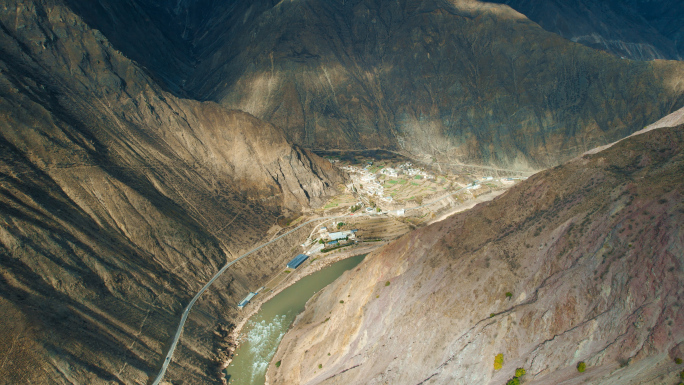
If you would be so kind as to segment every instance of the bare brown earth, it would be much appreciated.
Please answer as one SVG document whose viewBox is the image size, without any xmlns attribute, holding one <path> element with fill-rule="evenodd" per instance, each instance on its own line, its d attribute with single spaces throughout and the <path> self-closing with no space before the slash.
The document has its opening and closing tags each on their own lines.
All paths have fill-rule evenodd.
<svg viewBox="0 0 684 385">
<path fill-rule="evenodd" d="M 100 32 L 92 29 L 59 0 L 9 0 L 0 5 L 0 315 L 0 384 L 54 384 L 145 383 L 155 374 L 188 300 L 222 265 L 260 242 L 279 217 L 291 218 L 325 201 L 342 179 L 326 161 L 288 142 L 283 131 L 246 113 L 229 110 L 214 103 L 183 100 L 161 90 L 139 66 L 114 49 Z M 304 228 L 290 239 L 279 242 L 229 272 L 199 303 L 188 323 L 167 379 L 195 384 L 215 382 L 220 340 L 212 332 L 229 326 L 235 316 L 234 304 L 249 290 L 251 281 L 270 277 L 311 228 Z"/>
<path fill-rule="evenodd" d="M 280 367 L 269 366 L 268 384 L 505 384 L 519 366 L 526 369 L 525 384 L 676 384 L 683 367 L 674 361 L 684 356 L 684 312 L 681 305 L 684 294 L 684 235 L 680 224 L 684 222 L 684 126 L 654 130 L 624 140 L 599 153 L 587 155 L 529 178 L 494 200 L 411 233 L 369 255 L 359 267 L 319 293 L 298 318 L 282 342 L 272 362 L 281 361 Z M 504 354 L 503 369 L 494 371 L 495 355 Z M 577 363 L 586 362 L 586 373 L 577 372 Z"/>
</svg>

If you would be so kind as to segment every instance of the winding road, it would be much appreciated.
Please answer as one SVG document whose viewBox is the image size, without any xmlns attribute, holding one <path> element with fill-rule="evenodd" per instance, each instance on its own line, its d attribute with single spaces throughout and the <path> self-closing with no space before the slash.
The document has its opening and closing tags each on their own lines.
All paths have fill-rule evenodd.
<svg viewBox="0 0 684 385">
<path fill-rule="evenodd" d="M 237 258 L 227 263 L 211 278 L 191 300 L 184 310 L 178 327 L 172 343 L 167 353 L 161 368 L 157 376 L 152 384 L 156 385 L 160 384 L 171 361 L 175 350 L 182 334 L 183 329 L 191 310 L 193 306 L 205 291 L 230 267 L 237 262 L 270 244 L 296 231 L 304 226 L 317 221 L 335 219 L 349 216 L 347 215 L 340 216 L 322 217 L 310 220 L 301 224 L 295 228 L 249 251 Z"/>
<path fill-rule="evenodd" d="M 339 216 L 322 217 L 310 220 L 301 224 L 295 228 L 249 251 L 235 259 L 227 263 L 211 278 L 191 300 L 184 310 L 172 343 L 167 353 L 161 368 L 152 385 L 159 385 L 163 378 L 168 367 L 172 360 L 176 348 L 182 334 L 183 329 L 191 310 L 193 306 L 201 296 L 227 269 L 244 258 L 258 251 L 264 247 L 288 235 L 313 222 L 350 217 L 351 215 L 348 214 Z M 465 187 L 442 197 L 434 201 L 412 208 L 406 209 L 406 211 L 420 208 L 431 205 L 466 189 Z M 356 217 L 378 215 L 379 213 L 366 214 L 366 213 L 356 214 Z"/>
</svg>

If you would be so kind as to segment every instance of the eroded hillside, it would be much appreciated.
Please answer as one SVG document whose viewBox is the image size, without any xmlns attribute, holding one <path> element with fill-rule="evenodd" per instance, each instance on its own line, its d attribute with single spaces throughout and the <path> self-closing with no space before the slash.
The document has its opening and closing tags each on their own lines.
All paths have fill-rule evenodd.
<svg viewBox="0 0 684 385">
<path fill-rule="evenodd" d="M 219 101 L 224 105 L 243 110 L 283 128 L 291 140 L 308 148 L 383 148 L 400 149 L 414 155 L 426 155 L 440 161 L 495 165 L 528 170 L 557 165 L 589 149 L 622 138 L 682 106 L 682 78 L 684 64 L 677 62 L 632 62 L 576 44 L 547 31 L 506 6 L 470 0 L 448 1 L 371 1 L 361 0 L 329 1 L 311 0 L 275 3 L 268 9 L 256 5 L 246 10 L 238 24 L 218 24 L 195 42 L 199 48 L 211 44 L 212 48 L 204 51 L 184 89 L 195 97 Z"/>
<path fill-rule="evenodd" d="M 97 0 L 97 8 L 78 7 L 89 23 L 103 31 L 125 53 L 141 62 L 177 93 L 243 110 L 284 129 L 289 140 L 308 149 L 386 148 L 450 163 L 480 164 L 534 171 L 559 164 L 592 148 L 620 139 L 684 105 L 682 80 L 684 64 L 676 62 L 637 63 L 591 49 L 547 31 L 509 7 L 476 0 L 429 1 L 311 0 L 302 1 L 246 0 L 215 2 L 203 0 L 189 1 Z M 636 52 L 638 44 L 660 46 L 664 37 L 646 22 L 630 24 L 623 6 L 604 18 L 594 6 L 586 19 L 582 1 L 565 4 L 570 11 L 562 13 L 581 34 L 598 24 L 605 30 L 605 39 L 636 39 Z M 669 38 L 677 42 L 677 24 L 664 14 L 648 16 L 667 29 Z M 665 1 L 657 3 L 677 16 L 679 7 L 667 7 Z M 541 8 L 555 10 L 553 3 Z"/>
<path fill-rule="evenodd" d="M 175 331 L 183 308 L 196 291 L 225 263 L 259 242 L 280 215 L 292 215 L 324 201 L 342 180 L 326 160 L 290 144 L 281 130 L 244 112 L 228 110 L 216 104 L 179 99 L 161 90 L 138 66 L 116 51 L 100 32 L 91 29 L 60 0 L 6 1 L 0 10 L 0 297 L 2 356 L 1 383 L 145 383 L 160 365 L 166 344 Z M 168 378 L 200 383 L 214 382 L 216 353 L 211 336 L 218 323 L 229 324 L 236 314 L 233 306 L 256 278 L 264 278 L 289 255 L 280 252 L 276 258 L 243 263 L 219 282 L 220 290 L 199 302 L 201 315 L 192 317 Z M 285 251 L 292 245 L 278 244 Z"/>
<path fill-rule="evenodd" d="M 680 225 L 684 220 L 684 126 L 657 129 L 624 140 L 603 151 L 588 155 L 535 175 L 494 200 L 410 234 L 368 256 L 362 264 L 313 298 L 285 337 L 273 361 L 281 361 L 280 367 L 269 366 L 269 384 L 505 384 L 519 367 L 526 369 L 525 384 L 676 384 L 682 367 L 674 359 L 684 357 L 684 312 L 680 304 L 684 295 L 684 234 Z M 503 367 L 494 370 L 496 355 L 503 354 Z M 584 362 L 587 370 L 581 374 L 576 368 L 579 362 Z"/>
</svg>

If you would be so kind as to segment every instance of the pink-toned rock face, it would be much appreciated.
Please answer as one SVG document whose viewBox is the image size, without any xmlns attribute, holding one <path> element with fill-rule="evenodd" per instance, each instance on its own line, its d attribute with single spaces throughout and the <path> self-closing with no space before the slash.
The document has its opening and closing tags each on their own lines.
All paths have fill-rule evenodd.
<svg viewBox="0 0 684 385">
<path fill-rule="evenodd" d="M 681 354 L 684 337 L 684 277 L 683 273 L 684 253 L 684 177 L 684 125 L 674 129 L 658 129 L 623 141 L 608 149 L 536 175 L 495 200 L 408 235 L 370 256 L 354 271 L 316 296 L 286 335 L 274 360 L 282 363 L 279 368 L 269 367 L 269 384 L 505 384 L 519 366 L 526 369 L 525 382 L 533 384 L 627 383 L 671 384 L 683 368 L 673 362 Z M 505 357 L 502 370 L 494 371 L 494 357 L 500 353 Z M 587 365 L 582 374 L 576 370 L 579 361 Z"/>
</svg>

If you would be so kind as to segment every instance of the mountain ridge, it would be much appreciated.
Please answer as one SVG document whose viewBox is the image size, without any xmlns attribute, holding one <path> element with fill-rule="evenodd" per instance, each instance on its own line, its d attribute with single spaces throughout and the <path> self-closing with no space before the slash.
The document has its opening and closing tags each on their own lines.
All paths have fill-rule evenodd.
<svg viewBox="0 0 684 385">
<path fill-rule="evenodd" d="M 2 383 L 143 383 L 155 374 L 184 307 L 202 285 L 229 260 L 261 241 L 281 216 L 292 217 L 323 203 L 345 179 L 325 160 L 288 142 L 281 130 L 246 113 L 227 109 L 214 103 L 180 99 L 161 89 L 139 66 L 119 53 L 99 31 L 93 30 L 62 1 L 14 1 L 4 4 L 0 17 L 0 305 L 4 316 L 0 339 L 9 348 L 2 353 Z M 192 313 L 167 378 L 203 383 L 215 382 L 225 342 L 215 335 L 238 317 L 234 305 L 256 280 L 269 278 L 288 257 L 287 253 L 274 253 L 272 248 L 291 250 L 291 240 L 275 243 L 259 261 L 246 260 L 227 273 L 197 304 L 197 311 Z"/>
<path fill-rule="evenodd" d="M 526 369 L 525 382 L 530 384 L 629 383 L 667 384 L 677 381 L 680 369 L 673 359 L 683 354 L 682 309 L 676 305 L 684 293 L 681 280 L 684 239 L 678 224 L 684 212 L 681 177 L 684 126 L 657 129 L 626 139 L 601 152 L 585 156 L 537 174 L 492 201 L 413 232 L 367 257 L 354 274 L 348 274 L 316 295 L 285 336 L 272 362 L 281 361 L 280 367 L 269 366 L 267 383 L 333 384 L 403 383 L 467 383 L 500 384 L 513 377 L 517 367 Z M 493 365 L 497 354 L 503 354 L 503 368 L 499 370 Z M 577 372 L 578 362 L 586 362 L 586 373 Z"/>
</svg>

